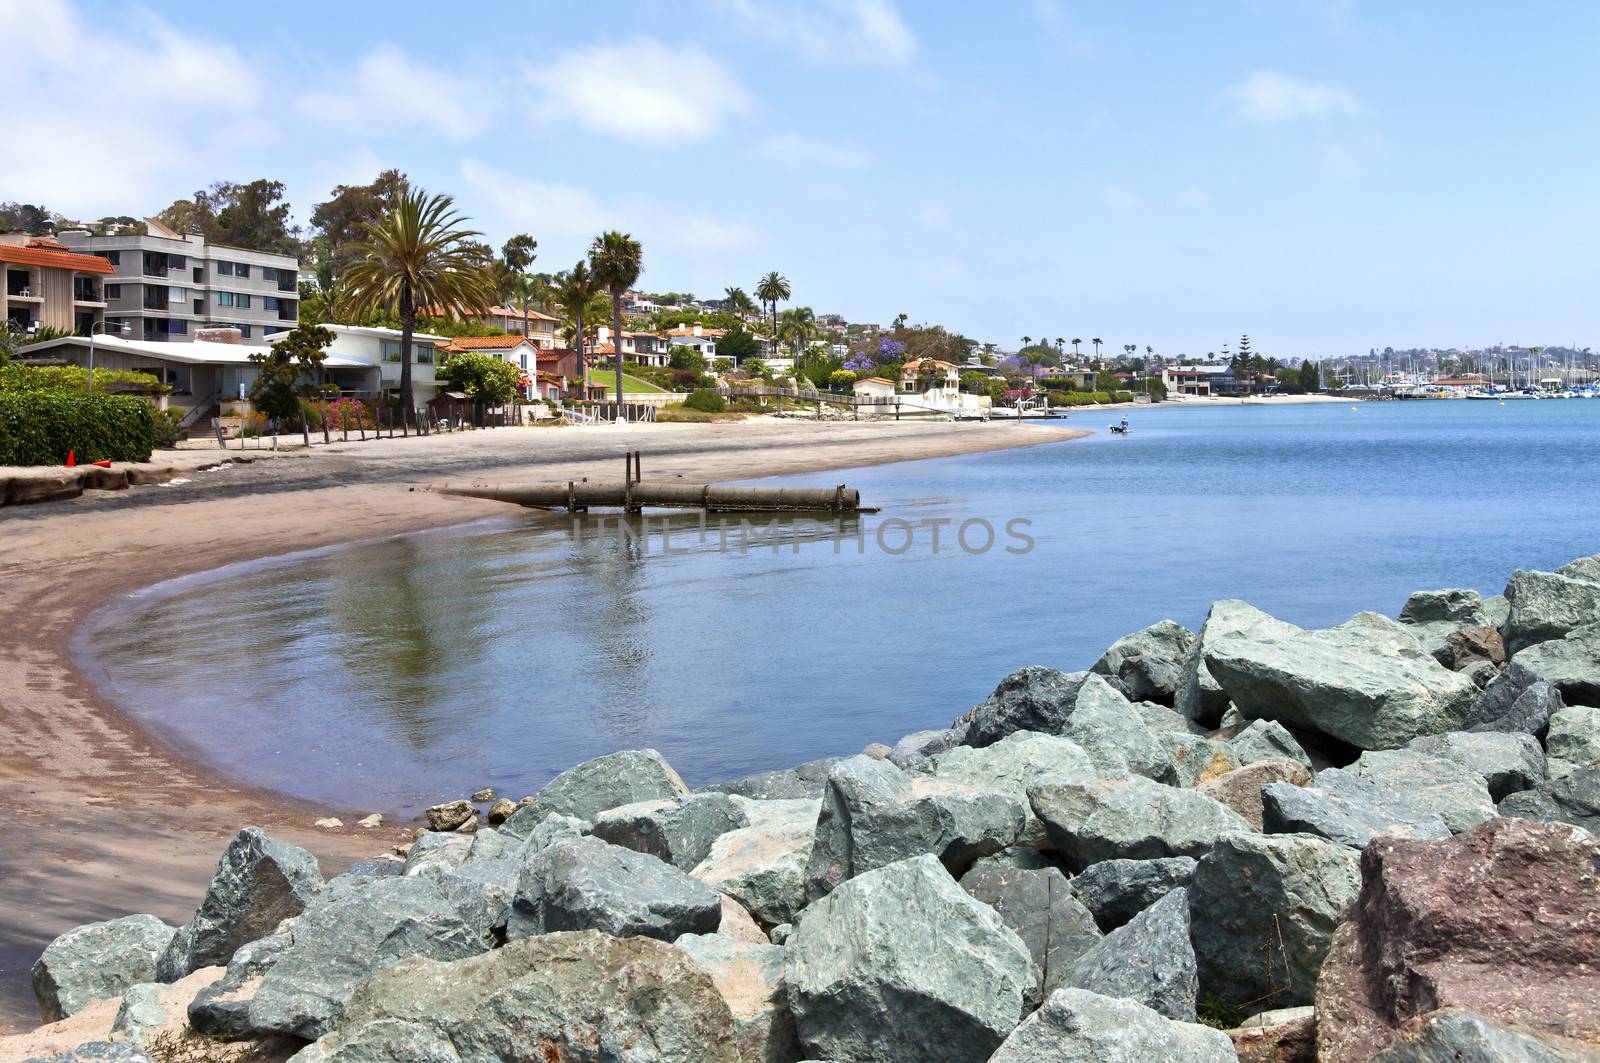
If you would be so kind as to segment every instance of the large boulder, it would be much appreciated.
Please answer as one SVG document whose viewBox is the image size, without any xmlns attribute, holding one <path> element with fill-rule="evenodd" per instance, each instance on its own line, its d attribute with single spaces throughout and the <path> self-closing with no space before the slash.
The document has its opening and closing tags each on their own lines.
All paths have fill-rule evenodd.
<svg viewBox="0 0 1600 1063">
<path fill-rule="evenodd" d="M 226 965 L 239 947 L 273 932 L 281 920 L 299 915 L 322 888 L 323 880 L 316 857 L 302 848 L 274 840 L 258 827 L 245 827 L 232 840 L 222 855 L 217 869 L 193 918 L 180 928 L 158 962 L 158 979 L 173 982 L 202 967 Z"/>
<path fill-rule="evenodd" d="M 1189 733 L 1169 732 L 1157 733 L 1156 738 L 1167 764 L 1157 778 L 1161 781 L 1178 787 L 1197 787 L 1206 782 L 1223 776 L 1241 767 L 1241 762 L 1227 741 Z"/>
<path fill-rule="evenodd" d="M 1157 1061 L 1182 1061 L 1186 1063 L 1236 1063 L 1238 1058 L 1226 1033 L 1194 1023 L 1174 1021 L 1135 1001 L 1109 997 L 1074 988 L 1062 988 L 1017 1027 L 990 1059 L 988 1063 L 1153 1063 Z"/>
<path fill-rule="evenodd" d="M 1395 748 L 1418 736 L 1458 729 L 1478 696 L 1478 688 L 1467 676 L 1444 669 L 1399 623 L 1375 613 L 1362 613 L 1334 628 L 1266 638 L 1240 634 L 1217 640 L 1206 650 L 1205 665 L 1244 714 L 1257 719 L 1273 719 L 1307 729 L 1363 749 Z"/>
<path fill-rule="evenodd" d="M 295 923 L 292 943 L 263 976 L 249 1004 L 248 1021 L 250 1032 L 288 1034 L 311 1041 L 334 1028 L 355 988 L 380 969 L 410 956 L 444 960 L 464 958 L 488 950 L 494 942 L 480 929 L 469 925 L 451 900 L 444 895 L 429 876 L 356 879 L 333 885 L 322 891 Z"/>
<path fill-rule="evenodd" d="M 737 941 L 720 935 L 688 935 L 678 938 L 674 944 L 688 954 L 695 964 L 710 976 L 732 1015 L 738 1057 L 749 1063 L 790 1063 L 804 1058 L 789 1008 L 784 973 L 784 949 L 778 945 Z"/>
<path fill-rule="evenodd" d="M 1299 742 L 1276 720 L 1253 720 L 1228 741 L 1241 765 L 1247 766 L 1262 760 L 1284 758 L 1294 761 L 1309 769 L 1314 768 L 1311 759 Z"/>
<path fill-rule="evenodd" d="M 1166 778 L 1171 769 L 1171 758 L 1161 740 L 1146 725 L 1143 717 L 1130 701 L 1098 675 L 1090 675 L 1084 680 L 1068 714 L 1057 729 L 1059 734 L 1077 743 L 1087 754 L 1099 774 L 1109 776 L 1131 773 L 1153 779 Z"/>
<path fill-rule="evenodd" d="M 887 759 L 896 766 L 906 769 L 913 768 L 931 757 L 962 745 L 966 732 L 965 726 L 944 729 L 918 731 L 904 736 L 892 746 Z"/>
<path fill-rule="evenodd" d="M 1087 785 L 1043 784 L 1028 792 L 1035 813 L 1044 824 L 1051 844 L 1075 870 L 1106 860 L 1204 855 L 1221 837 L 1252 832 L 1250 824 L 1231 809 L 1196 791 L 1170 787 L 1135 776 L 1121 779 L 1098 780 Z"/>
<path fill-rule="evenodd" d="M 1364 752 L 1355 764 L 1356 773 L 1392 793 L 1405 797 L 1415 805 L 1436 813 L 1453 834 L 1468 830 L 1497 815 L 1484 776 L 1457 761 L 1428 755 L 1412 749 L 1397 749 Z"/>
<path fill-rule="evenodd" d="M 1088 908 L 1102 931 L 1109 932 L 1123 925 L 1176 888 L 1187 886 L 1191 879 L 1196 862 L 1191 856 L 1151 859 L 1114 859 L 1091 864 L 1069 882 L 1074 896 Z"/>
<path fill-rule="evenodd" d="M 412 960 L 398 963 L 376 975 L 354 995 L 337 1030 L 295 1056 L 296 1063 L 360 1063 L 383 1060 L 413 1060 L 422 1063 L 488 1063 L 497 1060 L 557 1060 L 578 1063 L 647 1059 L 664 1063 L 743 1063 L 733 1018 L 713 980 L 681 948 L 645 938 L 619 938 L 588 930 L 523 939 L 488 954 L 455 962 Z"/>
<path fill-rule="evenodd" d="M 522 867 L 506 930 L 508 938 L 515 939 L 551 932 L 595 929 L 617 936 L 644 936 L 670 941 L 685 933 L 714 934 L 720 922 L 720 894 L 700 880 L 656 858 L 588 836 L 555 842 L 527 860 Z"/>
<path fill-rule="evenodd" d="M 1414 592 L 1409 597 L 1399 613 L 1399 622 L 1410 625 L 1449 622 L 1464 626 L 1486 623 L 1487 617 L 1483 610 L 1482 596 L 1477 590 L 1453 588 L 1440 590 Z"/>
<path fill-rule="evenodd" d="M 1581 705 L 1563 707 L 1551 716 L 1546 743 L 1549 774 L 1553 777 L 1563 777 L 1578 769 L 1600 765 L 1600 708 Z"/>
<path fill-rule="evenodd" d="M 1315 1009 L 1307 1006 L 1268 1011 L 1249 1017 L 1237 1028 L 1226 1031 L 1242 1063 L 1316 1063 Z"/>
<path fill-rule="evenodd" d="M 1507 651 L 1514 657 L 1522 650 L 1535 644 L 1563 637 L 1576 628 L 1593 622 L 1600 613 L 1600 582 L 1564 574 L 1525 570 L 1516 570 L 1508 582 L 1505 595 L 1511 609 L 1503 631 Z"/>
<path fill-rule="evenodd" d="M 815 800 L 823 795 L 829 770 L 843 758 L 831 757 L 802 764 L 795 767 L 758 773 L 727 782 L 712 784 L 700 788 L 697 792 L 719 792 L 754 800 L 770 801 L 785 800 Z"/>
<path fill-rule="evenodd" d="M 1500 817 L 1464 834 L 1438 841 L 1377 839 L 1361 855 L 1362 888 L 1350 917 L 1335 937 L 1316 988 L 1319 1058 L 1364 1062 L 1391 1045 L 1405 1022 L 1440 1008 L 1463 1008 L 1489 1020 L 1542 1036 L 1565 1037 L 1600 1051 L 1600 966 L 1593 961 L 1600 952 L 1600 840 L 1567 826 Z"/>
<path fill-rule="evenodd" d="M 1292 760 L 1279 758 L 1259 761 L 1204 781 L 1197 787 L 1198 791 L 1235 811 L 1259 831 L 1263 829 L 1263 788 L 1271 784 L 1310 785 L 1313 774 L 1304 766 Z"/>
<path fill-rule="evenodd" d="M 957 727 L 966 726 L 964 744 L 972 746 L 988 746 L 1017 731 L 1031 731 L 1057 735 L 1072 711 L 1080 689 L 1089 676 L 1087 672 L 1064 673 L 1054 669 L 1037 666 L 1027 666 L 1006 676 L 989 697 L 956 722 Z"/>
<path fill-rule="evenodd" d="M 459 866 L 464 863 L 478 842 L 473 835 L 452 832 L 422 831 L 409 846 L 402 870 L 403 874 L 414 875 L 429 867 L 439 869 Z M 496 831 L 489 842 L 485 843 L 485 849 L 495 847 L 498 840 L 500 849 L 506 847 L 500 831 Z M 514 843 L 517 839 L 508 839 Z"/>
<path fill-rule="evenodd" d="M 923 853 L 936 855 L 954 873 L 962 873 L 977 857 L 999 851 L 1017 841 L 1026 821 L 1024 802 L 1008 793 L 947 782 L 919 772 L 905 773 L 888 762 L 857 755 L 834 766 L 816 823 L 816 831 L 807 872 L 807 897 L 814 901 L 850 877 Z"/>
<path fill-rule="evenodd" d="M 1525 733 L 1540 739 L 1544 736 L 1550 715 L 1563 705 L 1560 690 L 1519 661 L 1513 661 L 1483 688 L 1462 724 L 1461 730 L 1472 732 L 1492 732 Z"/>
<path fill-rule="evenodd" d="M 659 752 L 647 749 L 621 751 L 584 762 L 559 774 L 525 802 L 499 829 L 515 837 L 524 837 L 551 813 L 593 821 L 602 812 L 623 805 L 652 800 L 672 799 L 688 794 L 688 788 Z"/>
<path fill-rule="evenodd" d="M 91 1000 L 119 996 L 130 986 L 156 980 L 157 963 L 177 931 L 152 915 L 136 915 L 81 925 L 54 938 L 32 966 L 32 986 L 45 1022 L 55 1022 L 75 1013 Z"/>
<path fill-rule="evenodd" d="M 1527 733 L 1497 732 L 1448 732 L 1444 734 L 1414 739 L 1406 748 L 1419 754 L 1452 761 L 1482 777 L 1492 798 L 1497 801 L 1512 793 L 1545 785 L 1547 775 L 1544 752 L 1535 738 Z"/>
<path fill-rule="evenodd" d="M 1162 656 L 1150 654 L 1129 657 L 1124 660 L 1117 674 L 1126 689 L 1126 695 L 1130 700 L 1155 703 L 1170 707 L 1174 705 L 1178 688 L 1182 681 L 1182 668 L 1178 661 Z"/>
<path fill-rule="evenodd" d="M 1548 787 L 1511 794 L 1498 805 L 1499 814 L 1544 822 L 1558 822 L 1580 827 L 1592 833 L 1600 834 L 1600 765 L 1575 769 L 1551 781 Z"/>
<path fill-rule="evenodd" d="M 716 839 L 729 831 L 749 826 L 749 818 L 733 797 L 723 793 L 700 793 L 679 798 L 635 803 L 609 810 L 596 817 L 591 834 L 608 842 L 654 856 L 684 870 L 692 870 L 709 854 Z"/>
<path fill-rule="evenodd" d="M 1040 983 L 1031 999 L 1040 1001 L 1061 985 L 1069 964 L 1101 942 L 1102 935 L 1088 909 L 1074 897 L 1068 881 L 1058 868 L 1030 869 L 975 867 L 963 876 L 959 885 L 975 898 L 991 906 L 1026 945 L 1040 976 Z"/>
<path fill-rule="evenodd" d="M 1488 1020 L 1467 1010 L 1448 1008 L 1431 1012 L 1402 1026 L 1393 1044 L 1371 1058 L 1374 1063 L 1598 1063 L 1600 1053 L 1564 1038 L 1534 1036 L 1525 1031 Z"/>
<path fill-rule="evenodd" d="M 1272 784 L 1262 788 L 1263 829 L 1270 833 L 1310 833 L 1357 850 L 1363 848 L 1375 837 L 1444 838 L 1451 833 L 1439 814 L 1348 769 L 1326 769 L 1315 776 L 1311 785 Z"/>
<path fill-rule="evenodd" d="M 963 891 L 934 856 L 923 855 L 858 875 L 811 905 L 785 945 L 789 1002 L 803 1046 L 814 1059 L 979 1062 L 987 1059 L 1018 1022 L 1039 978 L 1026 946 L 993 909 Z"/>
<path fill-rule="evenodd" d="M 716 839 L 705 859 L 690 872 L 695 878 L 735 899 L 766 927 L 792 922 L 806 903 L 806 874 L 810 860 L 820 802 L 809 799 L 750 801 L 742 805 L 752 825 L 725 833 Z"/>
<path fill-rule="evenodd" d="M 1241 1010 L 1253 1011 L 1312 1003 L 1317 974 L 1334 930 L 1356 898 L 1361 884 L 1357 853 L 1313 835 L 1238 836 L 1222 839 L 1198 862 L 1189 890 L 1192 933 L 1203 996 Z"/>
<path fill-rule="evenodd" d="M 1521 665 L 1556 687 L 1567 702 L 1600 705 L 1600 623 L 1588 623 L 1569 632 L 1563 637 L 1539 643 L 1519 652 L 1511 664 Z"/>
<path fill-rule="evenodd" d="M 1127 658 L 1137 656 L 1152 656 L 1165 658 L 1175 662 L 1184 660 L 1197 638 L 1193 632 L 1171 620 L 1164 619 L 1148 627 L 1117 639 L 1091 667 L 1091 671 L 1104 676 L 1120 675 L 1123 663 Z"/>
<path fill-rule="evenodd" d="M 1195 1022 L 1198 985 L 1196 958 L 1190 939 L 1190 915 L 1187 891 L 1181 887 L 1172 891 L 1070 963 L 1064 974 L 1064 984 L 1101 995 L 1137 1001 L 1168 1018 L 1186 1022 Z"/>
<path fill-rule="evenodd" d="M 1207 655 L 1219 641 L 1233 637 L 1246 637 L 1258 640 L 1274 640 L 1288 637 L 1301 631 L 1298 627 L 1275 618 L 1243 601 L 1228 599 L 1214 603 L 1188 652 L 1182 659 L 1180 681 L 1175 697 L 1175 708 L 1184 715 L 1208 726 L 1216 726 L 1227 709 L 1230 699 L 1208 666 Z"/>
<path fill-rule="evenodd" d="M 287 922 L 273 933 L 242 946 L 234 953 L 222 978 L 200 990 L 187 1006 L 188 1021 L 194 1029 L 204 1034 L 231 1039 L 243 1038 L 250 1033 L 249 1008 L 263 977 L 291 947 L 294 941 L 292 922 Z"/>
<path fill-rule="evenodd" d="M 1046 844 L 1043 829 L 1025 801 L 1028 787 L 1043 782 L 1086 783 L 1096 778 L 1095 764 L 1082 748 L 1070 739 L 1031 732 L 1016 732 L 991 745 L 983 747 L 960 746 L 929 757 L 917 769 L 942 781 L 1009 793 L 1022 804 L 1026 818 L 1018 842 L 1036 848 Z"/>
</svg>

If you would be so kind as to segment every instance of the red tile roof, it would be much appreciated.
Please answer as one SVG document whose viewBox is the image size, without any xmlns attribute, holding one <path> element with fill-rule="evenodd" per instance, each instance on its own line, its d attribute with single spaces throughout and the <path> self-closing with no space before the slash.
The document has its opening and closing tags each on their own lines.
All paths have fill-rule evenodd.
<svg viewBox="0 0 1600 1063">
<path fill-rule="evenodd" d="M 25 247 L 10 245 L 0 245 L 0 262 L 104 274 L 113 274 L 116 270 L 107 260 L 99 256 L 81 254 L 38 247 Z"/>
<path fill-rule="evenodd" d="M 523 344 L 533 345 L 531 340 L 518 335 L 504 335 L 500 336 L 472 337 L 466 336 L 453 338 L 449 344 L 442 346 L 441 350 L 452 352 L 479 350 L 499 350 L 510 349 Z"/>
</svg>

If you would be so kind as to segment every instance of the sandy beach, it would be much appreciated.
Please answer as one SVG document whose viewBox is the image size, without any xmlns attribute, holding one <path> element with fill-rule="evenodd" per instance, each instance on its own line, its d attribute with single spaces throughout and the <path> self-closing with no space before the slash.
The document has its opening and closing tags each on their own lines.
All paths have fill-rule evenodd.
<svg viewBox="0 0 1600 1063">
<path fill-rule="evenodd" d="M 7 737 L 0 754 L 0 1033 L 37 1025 L 27 969 L 50 939 L 73 925 L 145 911 L 177 924 L 191 915 L 227 839 L 241 826 L 254 823 L 317 854 L 329 874 L 409 837 L 412 823 L 362 831 L 351 824 L 368 810 L 312 807 L 272 792 L 242 788 L 150 740 L 80 677 L 67 647 L 81 618 L 117 596 L 155 582 L 243 560 L 504 514 L 503 504 L 410 490 L 430 483 L 478 478 L 506 481 L 620 477 L 623 451 L 641 450 L 645 477 L 714 482 L 979 452 L 1069 439 L 1086 433 L 1057 424 L 1011 423 L 828 422 L 758 419 L 736 424 L 615 426 L 578 429 L 505 429 L 456 435 L 337 444 L 208 471 L 223 455 L 207 446 L 168 454 L 180 481 L 115 492 L 91 491 L 74 500 L 0 509 L 0 715 Z M 150 633 L 154 653 L 182 653 L 182 630 Z M 312 820 L 329 814 L 344 819 L 343 831 L 318 830 Z"/>
</svg>

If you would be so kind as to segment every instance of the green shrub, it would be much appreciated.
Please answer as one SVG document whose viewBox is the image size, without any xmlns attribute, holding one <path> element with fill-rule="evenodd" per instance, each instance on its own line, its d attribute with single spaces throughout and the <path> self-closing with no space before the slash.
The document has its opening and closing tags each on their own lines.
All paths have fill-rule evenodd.
<svg viewBox="0 0 1600 1063">
<path fill-rule="evenodd" d="M 45 391 L 0 393 L 0 466 L 61 465 L 72 450 L 80 464 L 101 459 L 148 462 L 154 442 L 155 428 L 151 406 L 141 399 L 132 397 Z"/>
<path fill-rule="evenodd" d="M 153 423 L 153 444 L 155 448 L 168 449 L 173 448 L 183 437 L 185 431 L 181 426 L 182 417 L 175 409 L 152 409 Z"/>
<path fill-rule="evenodd" d="M 727 403 L 723 397 L 709 390 L 700 390 L 689 394 L 682 404 L 684 408 L 705 413 L 724 413 L 727 409 Z"/>
</svg>

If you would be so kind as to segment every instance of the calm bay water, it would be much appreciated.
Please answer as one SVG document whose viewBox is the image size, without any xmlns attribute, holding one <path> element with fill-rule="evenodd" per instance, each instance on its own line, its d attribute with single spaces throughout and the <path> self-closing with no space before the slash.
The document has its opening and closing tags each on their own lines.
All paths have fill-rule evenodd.
<svg viewBox="0 0 1600 1063">
<path fill-rule="evenodd" d="M 699 517 L 653 515 L 621 535 L 618 520 L 515 516 L 443 534 L 408 536 L 223 571 L 132 597 L 89 623 L 78 653 L 109 695 L 146 726 L 236 778 L 343 807 L 408 813 L 488 784 L 517 797 L 578 761 L 623 747 L 655 746 L 695 785 L 857 749 L 917 729 L 945 726 L 1021 664 L 1084 668 L 1116 637 L 1164 617 L 1197 626 L 1211 600 L 1238 596 L 1300 625 L 1331 625 L 1366 607 L 1394 614 L 1412 589 L 1461 585 L 1498 593 L 1513 567 L 1550 567 L 1600 549 L 1600 495 L 1593 478 L 1600 441 L 1600 401 L 1446 402 L 1135 411 L 1131 437 L 1107 436 L 1108 413 L 1074 416 L 1094 438 L 985 455 L 892 465 L 769 482 L 853 485 L 884 511 L 834 533 L 806 521 L 779 534 L 779 549 L 732 525 L 701 534 Z"/>
</svg>

